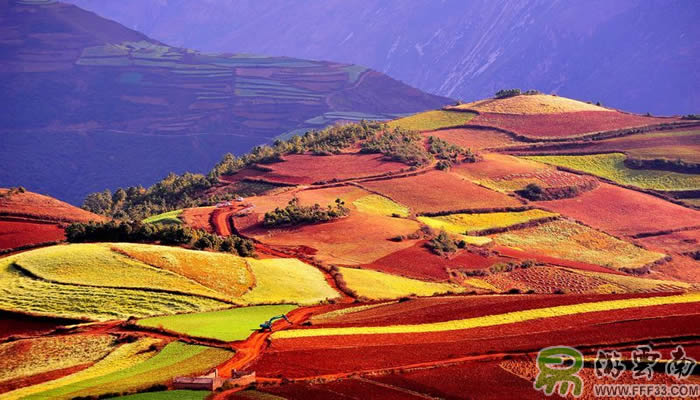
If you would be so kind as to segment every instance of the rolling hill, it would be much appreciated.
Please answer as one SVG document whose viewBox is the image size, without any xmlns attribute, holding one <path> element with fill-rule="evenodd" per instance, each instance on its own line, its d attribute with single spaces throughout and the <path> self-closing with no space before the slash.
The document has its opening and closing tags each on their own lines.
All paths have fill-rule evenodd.
<svg viewBox="0 0 700 400">
<path fill-rule="evenodd" d="M 0 148 L 0 186 L 23 185 L 77 204 L 87 192 L 134 183 L 149 184 L 171 172 L 206 171 L 226 152 L 241 153 L 256 145 L 272 141 L 278 135 L 323 127 L 335 122 L 365 119 L 386 119 L 448 104 L 449 99 L 426 94 L 375 71 L 355 65 L 281 57 L 202 53 L 184 48 L 172 47 L 75 6 L 49 0 L 1 0 L 0 7 L 0 100 L 8 108 L 0 117 L 2 144 Z"/>
<path fill-rule="evenodd" d="M 409 8 L 403 0 L 365 0 L 360 7 L 354 2 L 331 0 L 321 3 L 278 0 L 262 2 L 251 0 L 196 3 L 183 0 L 124 0 L 117 3 L 99 0 L 68 0 L 167 42 L 208 51 L 256 51 L 315 59 L 330 59 L 369 66 L 429 92 L 470 101 L 489 96 L 498 90 L 510 87 L 533 88 L 570 97 L 595 101 L 634 112 L 661 114 L 700 112 L 700 97 L 695 91 L 700 82 L 695 70 L 700 53 L 698 20 L 700 8 L 694 0 L 649 0 L 591 1 L 541 0 L 413 1 Z"/>
</svg>

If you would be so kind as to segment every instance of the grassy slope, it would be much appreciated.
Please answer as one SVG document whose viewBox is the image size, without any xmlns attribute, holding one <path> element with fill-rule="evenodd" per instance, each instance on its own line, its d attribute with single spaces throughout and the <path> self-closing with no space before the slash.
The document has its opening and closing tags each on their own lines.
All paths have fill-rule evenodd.
<svg viewBox="0 0 700 400">
<path fill-rule="evenodd" d="M 180 218 L 180 214 L 181 216 L 183 210 L 177 210 L 173 211 L 167 212 L 153 216 L 152 216 L 143 220 L 144 223 L 149 223 L 156 224 L 154 223 L 167 224 L 178 224 L 176 225 L 182 224 L 183 221 Z"/>
<path fill-rule="evenodd" d="M 274 316 L 287 313 L 297 307 L 289 305 L 268 305 L 239 308 L 205 313 L 191 314 L 183 314 L 149 318 L 138 321 L 138 325 L 149 327 L 157 327 L 161 326 L 166 329 L 191 336 L 216 339 L 226 341 L 244 340 L 254 331 L 259 328 L 259 324 Z"/>
<path fill-rule="evenodd" d="M 383 196 L 372 194 L 356 200 L 352 203 L 357 209 L 358 211 L 370 214 L 389 216 L 398 215 L 402 217 L 406 217 L 410 214 L 410 210 L 406 207 L 391 200 Z"/>
<path fill-rule="evenodd" d="M 670 191 L 677 190 L 695 190 L 700 189 L 700 175 L 678 173 L 658 170 L 631 169 L 624 166 L 625 155 L 620 153 L 573 156 L 532 156 L 523 158 L 569 168 L 585 172 L 608 179 L 621 184 L 635 186 L 639 188 Z"/>
<path fill-rule="evenodd" d="M 326 299 L 337 298 L 341 296 L 327 282 L 324 275 L 317 269 L 296 259 L 266 259 L 262 260 L 248 259 L 251 267 L 256 277 L 256 286 L 241 297 L 242 302 L 251 304 L 290 303 L 302 305 L 307 305 L 317 303 Z"/>
<path fill-rule="evenodd" d="M 410 295 L 427 296 L 450 292 L 460 292 L 465 289 L 454 284 L 426 282 L 414 279 L 407 278 L 366 269 L 344 268 L 339 269 L 348 287 L 353 290 L 359 295 L 375 300 L 394 299 Z"/>
<path fill-rule="evenodd" d="M 519 212 L 505 212 L 474 214 L 452 214 L 444 216 L 432 217 L 418 217 L 418 220 L 431 227 L 437 229 L 443 229 L 449 233 L 458 234 L 464 234 L 465 232 L 480 231 L 492 228 L 502 228 L 538 219 L 557 216 L 558 214 L 536 209 Z"/>
<path fill-rule="evenodd" d="M 434 110 L 417 114 L 392 121 L 388 123 L 390 128 L 400 127 L 406 129 L 422 131 L 426 131 L 455 126 L 463 125 L 469 122 L 476 114 L 468 112 L 464 112 L 437 110 Z"/>
</svg>

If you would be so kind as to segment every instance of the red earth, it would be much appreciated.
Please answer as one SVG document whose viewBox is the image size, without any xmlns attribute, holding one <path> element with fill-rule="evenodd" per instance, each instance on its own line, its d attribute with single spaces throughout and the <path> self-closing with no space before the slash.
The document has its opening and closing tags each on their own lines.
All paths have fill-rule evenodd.
<svg viewBox="0 0 700 400">
<path fill-rule="evenodd" d="M 16 192 L 12 193 L 7 189 L 0 189 L 0 215 L 29 218 L 53 221 L 74 222 L 105 221 L 106 218 L 78 208 L 54 198 L 31 192 L 18 193 Z"/>
<path fill-rule="evenodd" d="M 593 227 L 614 235 L 628 236 L 643 233 L 694 226 L 700 227 L 700 212 L 680 206 L 651 195 L 605 183 L 601 183 L 597 188 L 573 198 L 550 201 L 538 202 L 541 207 L 573 218 Z"/>
<path fill-rule="evenodd" d="M 29 336 L 38 335 L 50 332 L 61 326 L 70 325 L 82 322 L 75 320 L 57 318 L 39 317 L 29 316 L 24 314 L 14 313 L 6 311 L 0 311 L 0 339 L 6 338 L 12 336 Z"/>
<path fill-rule="evenodd" d="M 687 305 L 668 305 L 613 311 L 579 314 L 575 316 L 557 317 L 489 327 L 456 331 L 410 334 L 362 335 L 308 338 L 274 340 L 269 348 L 252 367 L 261 376 L 275 377 L 280 375 L 291 378 L 348 373 L 362 371 L 414 368 L 420 366 L 442 365 L 450 361 L 464 361 L 525 352 L 535 352 L 544 347 L 555 345 L 569 345 L 584 349 L 588 347 L 620 347 L 625 343 L 675 337 L 696 336 L 700 331 L 700 314 Z"/>
<path fill-rule="evenodd" d="M 360 400 L 371 399 L 394 400 L 402 400 L 425 399 L 425 397 L 400 387 L 395 387 L 384 383 L 361 378 L 358 377 L 327 383 L 309 385 L 305 383 L 295 383 L 269 388 L 263 388 L 262 391 L 291 400 L 346 400 L 351 399 Z M 227 399 L 243 399 L 247 397 L 236 397 L 235 395 Z"/>
<path fill-rule="evenodd" d="M 33 222 L 32 220 L 10 219 L 6 219 L 0 218 L 0 250 L 15 249 L 24 246 L 29 246 L 44 243 L 60 241 L 65 239 L 64 229 L 60 226 L 56 224 L 41 222 Z"/>
<path fill-rule="evenodd" d="M 417 279 L 443 281 L 449 279 L 448 269 L 485 269 L 498 262 L 506 262 L 510 259 L 494 256 L 489 256 L 487 251 L 483 254 L 463 250 L 448 258 L 437 256 L 425 247 L 425 241 L 420 241 L 413 246 L 393 253 L 379 259 L 370 264 L 365 265 L 362 267 Z"/>
<path fill-rule="evenodd" d="M 477 185 L 458 175 L 448 172 L 434 171 L 423 174 L 401 178 L 363 182 L 362 186 L 379 193 L 403 205 L 410 207 L 413 212 L 418 214 L 473 209 L 489 209 L 511 207 L 519 207 L 523 204 L 515 198 Z"/>
<path fill-rule="evenodd" d="M 426 137 L 431 136 L 435 136 L 448 142 L 455 145 L 477 151 L 488 148 L 495 148 L 519 142 L 507 134 L 496 130 L 486 129 L 478 129 L 456 128 L 424 132 L 422 134 Z"/>
<path fill-rule="evenodd" d="M 514 114 L 482 113 L 470 121 L 475 124 L 498 127 L 526 136 L 536 138 L 564 138 L 620 129 L 676 122 L 680 120 L 676 118 L 656 118 L 618 112 L 598 111 L 581 111 L 577 112 L 546 114 L 530 114 L 526 115 Z"/>
<path fill-rule="evenodd" d="M 524 251 L 505 246 L 495 245 L 492 249 L 501 255 L 523 260 L 532 260 L 543 263 L 559 266 L 568 267 L 576 269 L 613 274 L 624 275 L 623 273 L 618 271 L 594 264 L 563 259 L 549 256 L 536 252 L 528 251 Z"/>
</svg>

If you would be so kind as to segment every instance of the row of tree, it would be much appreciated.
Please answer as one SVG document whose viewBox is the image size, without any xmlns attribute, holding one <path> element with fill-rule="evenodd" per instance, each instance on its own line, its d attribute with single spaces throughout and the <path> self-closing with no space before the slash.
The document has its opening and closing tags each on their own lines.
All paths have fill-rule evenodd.
<svg viewBox="0 0 700 400">
<path fill-rule="evenodd" d="M 299 199 L 295 197 L 291 200 L 285 208 L 278 208 L 265 214 L 263 224 L 268 227 L 291 226 L 312 223 L 325 222 L 345 216 L 349 214 L 349 210 L 341 199 L 336 199 L 335 204 L 322 207 L 318 204 L 311 206 L 304 206 L 300 204 Z"/>
</svg>

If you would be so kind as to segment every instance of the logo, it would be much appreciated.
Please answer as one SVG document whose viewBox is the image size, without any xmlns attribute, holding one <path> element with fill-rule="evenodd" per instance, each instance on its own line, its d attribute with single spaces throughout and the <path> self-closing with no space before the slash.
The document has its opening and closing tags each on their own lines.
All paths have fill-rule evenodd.
<svg viewBox="0 0 700 400">
<path fill-rule="evenodd" d="M 555 346 L 540 350 L 537 357 L 537 367 L 539 371 L 533 387 L 539 391 L 543 391 L 547 396 L 551 396 L 557 387 L 559 388 L 558 392 L 560 396 L 565 397 L 570 392 L 575 397 L 580 397 L 583 390 L 583 382 L 580 376 L 577 375 L 582 368 L 584 359 L 582 353 L 574 348 L 566 346 Z"/>
</svg>

